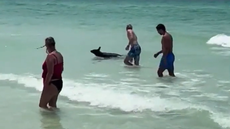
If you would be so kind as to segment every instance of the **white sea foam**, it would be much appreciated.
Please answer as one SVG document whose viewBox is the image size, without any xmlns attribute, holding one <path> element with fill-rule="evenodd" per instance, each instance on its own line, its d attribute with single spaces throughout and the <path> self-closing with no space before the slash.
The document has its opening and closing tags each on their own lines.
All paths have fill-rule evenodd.
<svg viewBox="0 0 230 129">
<path fill-rule="evenodd" d="M 156 112 L 165 112 L 175 110 L 180 110 L 193 108 L 199 110 L 205 110 L 209 112 L 213 120 L 217 123 L 223 127 L 230 127 L 230 121 L 229 116 L 227 116 L 222 113 L 214 111 L 208 107 L 200 105 L 196 105 L 174 98 L 162 98 L 158 96 L 143 96 L 135 94 L 131 94 L 130 92 L 120 91 L 119 90 L 107 89 L 103 86 L 94 86 L 101 84 L 80 83 L 76 81 L 68 79 L 64 79 L 64 88 L 60 95 L 67 97 L 71 100 L 81 102 L 88 102 L 92 106 L 102 107 L 106 108 L 119 109 L 123 111 L 130 112 L 137 112 L 146 110 L 150 110 Z M 34 88 L 39 91 L 43 90 L 42 89 L 42 80 L 33 75 L 26 75 L 4 74 L 0 74 L 0 80 L 6 80 L 16 82 L 25 86 L 26 87 Z M 174 94 L 178 94 L 173 92 L 172 92 Z"/>
</svg>

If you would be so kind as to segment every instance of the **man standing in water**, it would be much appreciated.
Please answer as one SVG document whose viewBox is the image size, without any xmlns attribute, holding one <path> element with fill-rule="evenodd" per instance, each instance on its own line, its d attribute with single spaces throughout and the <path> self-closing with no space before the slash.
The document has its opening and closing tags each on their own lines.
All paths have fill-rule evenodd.
<svg viewBox="0 0 230 129">
<path fill-rule="evenodd" d="M 162 24 L 158 24 L 156 27 L 156 29 L 160 35 L 162 35 L 161 43 L 162 45 L 162 50 L 158 52 L 155 55 L 154 53 L 154 57 L 157 58 L 158 55 L 162 53 L 163 53 L 163 55 L 160 62 L 159 68 L 157 72 L 159 77 L 163 77 L 163 73 L 167 68 L 169 75 L 170 76 L 175 77 L 174 72 L 174 63 L 175 57 L 173 53 L 173 39 L 172 35 L 167 32 L 165 26 Z"/>
<path fill-rule="evenodd" d="M 128 24 L 126 27 L 127 37 L 129 41 L 127 47 L 126 45 L 126 50 L 129 50 L 129 47 L 130 49 L 130 51 L 128 53 L 125 59 L 124 58 L 124 62 L 126 65 L 133 66 L 133 64 L 131 63 L 134 58 L 134 64 L 137 66 L 139 66 L 139 62 L 140 58 L 141 48 L 138 43 L 136 34 L 134 33 L 133 28 L 131 24 Z M 131 49 L 130 47 L 131 46 Z"/>
</svg>

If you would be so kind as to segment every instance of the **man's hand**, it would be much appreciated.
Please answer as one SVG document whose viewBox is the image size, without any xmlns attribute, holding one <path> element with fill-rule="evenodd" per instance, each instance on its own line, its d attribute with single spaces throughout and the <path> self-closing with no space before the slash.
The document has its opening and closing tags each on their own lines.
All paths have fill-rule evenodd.
<svg viewBox="0 0 230 129">
<path fill-rule="evenodd" d="M 125 49 L 125 50 L 129 50 L 129 45 L 127 45 Z"/>
<path fill-rule="evenodd" d="M 154 58 L 157 58 L 159 54 L 160 53 L 156 53 L 155 55 L 154 53 Z"/>
<path fill-rule="evenodd" d="M 162 51 L 163 50 L 160 51 L 155 54 L 154 55 L 155 58 L 157 58 L 160 53 L 161 55 Z"/>
</svg>

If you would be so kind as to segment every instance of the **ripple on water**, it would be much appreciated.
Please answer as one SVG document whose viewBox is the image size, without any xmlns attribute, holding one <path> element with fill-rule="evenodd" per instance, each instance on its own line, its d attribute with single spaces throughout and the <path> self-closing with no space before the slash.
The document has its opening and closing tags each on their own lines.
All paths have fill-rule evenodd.
<svg viewBox="0 0 230 129">
<path fill-rule="evenodd" d="M 230 55 L 230 51 L 228 50 L 229 51 L 226 50 L 224 51 L 218 51 L 212 52 L 212 53 L 223 56 L 229 56 Z"/>
<path fill-rule="evenodd" d="M 120 81 L 125 82 L 135 82 L 139 83 L 141 82 L 145 82 L 147 81 L 142 79 L 136 78 L 121 78 Z"/>
<path fill-rule="evenodd" d="M 91 73 L 84 76 L 88 77 L 92 77 L 103 78 L 109 77 L 109 75 L 105 74 Z"/>
<path fill-rule="evenodd" d="M 218 83 L 223 84 L 230 84 L 230 81 L 223 80 L 219 80 Z"/>
</svg>

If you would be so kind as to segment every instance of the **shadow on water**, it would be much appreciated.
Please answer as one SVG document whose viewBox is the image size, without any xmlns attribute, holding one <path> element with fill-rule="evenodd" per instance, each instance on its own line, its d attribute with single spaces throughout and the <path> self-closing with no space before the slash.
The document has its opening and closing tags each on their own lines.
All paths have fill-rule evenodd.
<svg viewBox="0 0 230 129">
<path fill-rule="evenodd" d="M 125 70 L 126 69 L 138 71 L 141 69 L 141 66 L 130 66 L 124 65 Z"/>
<path fill-rule="evenodd" d="M 124 64 L 124 68 L 129 69 L 137 70 L 144 69 L 153 69 L 153 67 L 140 65 L 141 66 L 129 66 Z"/>
<path fill-rule="evenodd" d="M 176 77 L 172 77 L 168 75 L 163 75 L 165 76 L 160 78 L 160 77 L 155 78 L 160 82 L 162 82 L 166 84 L 172 84 L 183 81 L 185 81 L 189 78 L 185 78 L 181 76 L 176 75 Z M 166 87 L 162 86 L 164 87 L 158 87 L 161 88 L 168 88 Z"/>
<path fill-rule="evenodd" d="M 157 80 L 164 83 L 174 83 L 178 81 L 178 79 L 181 79 L 177 77 L 163 76 L 165 77 L 159 78 L 161 77 L 157 77 Z M 167 87 L 163 87 L 161 88 L 165 88 Z"/>
<path fill-rule="evenodd" d="M 41 128 L 44 129 L 65 129 L 60 122 L 61 118 L 60 119 L 59 115 L 57 111 L 40 111 L 41 117 L 41 121 L 40 119 L 41 123 Z"/>
</svg>

